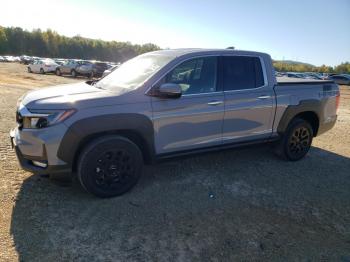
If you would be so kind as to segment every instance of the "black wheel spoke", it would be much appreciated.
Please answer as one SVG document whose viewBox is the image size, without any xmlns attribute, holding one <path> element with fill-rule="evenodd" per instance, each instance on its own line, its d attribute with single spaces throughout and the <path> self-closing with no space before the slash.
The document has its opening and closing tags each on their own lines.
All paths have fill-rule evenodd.
<svg viewBox="0 0 350 262">
<path fill-rule="evenodd" d="M 127 184 L 132 177 L 134 171 L 132 167 L 132 159 L 130 155 L 127 151 L 121 150 L 115 149 L 117 150 L 110 150 L 102 153 L 96 160 L 96 166 L 94 172 L 95 182 L 97 186 L 103 187 L 107 187 L 122 186 L 123 184 Z"/>
<path fill-rule="evenodd" d="M 305 153 L 305 151 L 307 151 L 310 146 L 311 139 L 310 138 L 310 133 L 308 129 L 306 127 L 302 126 L 303 127 L 299 127 L 292 131 L 288 144 L 288 149 L 290 153 L 293 157 L 298 157 Z"/>
</svg>

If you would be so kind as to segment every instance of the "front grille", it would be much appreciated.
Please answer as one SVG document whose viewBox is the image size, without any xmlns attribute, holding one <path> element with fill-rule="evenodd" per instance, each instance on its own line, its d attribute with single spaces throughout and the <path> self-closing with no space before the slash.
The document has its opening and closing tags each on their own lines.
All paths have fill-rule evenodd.
<svg viewBox="0 0 350 262">
<path fill-rule="evenodd" d="M 18 129 L 19 128 L 21 129 L 23 126 L 23 119 L 19 111 L 17 109 L 16 114 L 16 121 L 18 125 Z"/>
</svg>

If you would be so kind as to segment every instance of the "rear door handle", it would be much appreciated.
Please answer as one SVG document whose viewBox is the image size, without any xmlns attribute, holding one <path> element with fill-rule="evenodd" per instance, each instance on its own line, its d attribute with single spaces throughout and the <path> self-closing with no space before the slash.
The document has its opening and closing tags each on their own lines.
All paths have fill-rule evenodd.
<svg viewBox="0 0 350 262">
<path fill-rule="evenodd" d="M 272 97 L 268 95 L 262 95 L 264 96 L 259 96 L 258 99 L 267 99 Z"/>
<path fill-rule="evenodd" d="M 210 105 L 214 106 L 219 105 L 223 103 L 223 101 L 212 101 L 207 104 Z"/>
</svg>

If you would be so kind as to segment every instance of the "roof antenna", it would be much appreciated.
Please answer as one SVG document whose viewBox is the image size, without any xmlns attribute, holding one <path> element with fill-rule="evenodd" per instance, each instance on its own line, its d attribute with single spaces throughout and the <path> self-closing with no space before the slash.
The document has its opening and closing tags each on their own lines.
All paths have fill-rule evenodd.
<svg viewBox="0 0 350 262">
<path fill-rule="evenodd" d="M 230 46 L 225 49 L 235 50 L 234 49 L 236 48 L 234 46 Z"/>
</svg>

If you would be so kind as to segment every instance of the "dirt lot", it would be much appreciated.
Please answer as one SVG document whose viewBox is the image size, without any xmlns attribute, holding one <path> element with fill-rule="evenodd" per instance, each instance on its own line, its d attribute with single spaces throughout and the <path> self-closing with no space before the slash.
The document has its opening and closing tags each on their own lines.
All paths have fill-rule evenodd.
<svg viewBox="0 0 350 262">
<path fill-rule="evenodd" d="M 121 197 L 112 199 L 97 199 L 84 192 L 76 182 L 64 187 L 50 180 L 22 171 L 10 146 L 8 132 L 14 125 L 14 115 L 17 99 L 25 92 L 42 86 L 83 80 L 44 75 L 27 74 L 25 66 L 14 64 L 0 64 L 0 261 L 165 261 L 331 261 L 350 261 L 350 87 L 341 87 L 342 96 L 338 122 L 333 130 L 315 139 L 311 152 L 305 159 L 296 163 L 285 162 L 275 157 L 268 146 L 253 147 L 191 157 L 146 167 L 143 178 L 133 191 Z"/>
</svg>

